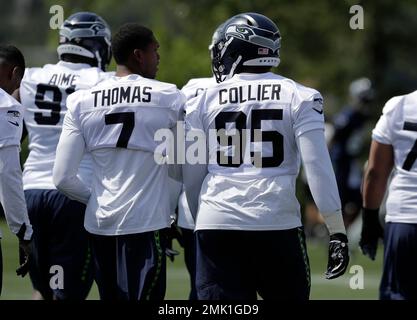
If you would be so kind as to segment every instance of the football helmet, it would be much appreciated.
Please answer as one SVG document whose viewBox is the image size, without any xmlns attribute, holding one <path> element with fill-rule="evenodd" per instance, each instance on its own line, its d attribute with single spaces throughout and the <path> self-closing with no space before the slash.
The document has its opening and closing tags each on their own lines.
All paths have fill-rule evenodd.
<svg viewBox="0 0 417 320">
<path fill-rule="evenodd" d="M 372 87 L 372 83 L 370 79 L 369 79 L 365 77 L 354 80 L 350 85 L 349 88 L 349 93 L 351 98 L 354 102 L 355 103 L 360 103 L 365 104 L 369 103 L 373 101 L 375 96 L 375 93 Z"/>
<path fill-rule="evenodd" d="M 222 31 L 224 26 L 224 22 L 217 27 L 212 36 L 212 39 L 210 44 L 208 48 L 210 52 L 211 59 L 213 59 L 213 53 L 214 55 L 213 49 L 215 45 L 220 39 L 222 35 Z"/>
<path fill-rule="evenodd" d="M 229 19 L 216 30 L 211 47 L 212 67 L 217 82 L 221 82 L 239 72 L 243 66 L 268 66 L 275 67 L 280 64 L 279 51 L 281 44 L 281 36 L 278 28 L 274 22 L 265 16 L 257 13 L 243 13 L 235 16 Z"/>
<path fill-rule="evenodd" d="M 60 28 L 59 35 L 60 35 L 59 44 L 57 50 L 60 60 L 63 54 L 77 55 L 92 59 L 96 62 L 96 66 L 104 70 L 111 60 L 111 31 L 106 21 L 96 14 L 89 12 L 78 12 L 66 19 Z"/>
</svg>

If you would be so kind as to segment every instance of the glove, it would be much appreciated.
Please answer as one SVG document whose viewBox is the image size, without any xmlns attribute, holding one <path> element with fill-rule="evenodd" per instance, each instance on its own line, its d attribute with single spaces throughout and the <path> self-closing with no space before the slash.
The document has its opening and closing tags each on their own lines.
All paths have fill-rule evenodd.
<svg viewBox="0 0 417 320">
<path fill-rule="evenodd" d="M 337 233 L 330 236 L 329 247 L 328 261 L 327 270 L 325 274 L 326 279 L 334 279 L 344 274 L 346 270 L 349 263 L 348 240 L 346 235 L 342 233 Z"/>
<path fill-rule="evenodd" d="M 361 250 L 364 255 L 369 257 L 371 260 L 375 260 L 379 238 L 383 239 L 383 230 L 379 222 L 379 209 L 370 209 L 362 208 L 362 221 L 363 221 L 361 234 L 361 238 L 359 244 Z"/>
<path fill-rule="evenodd" d="M 19 266 L 16 270 L 16 274 L 19 276 L 23 277 L 28 273 L 29 269 L 29 259 L 31 252 L 31 242 L 32 241 L 28 240 L 19 239 Z"/>
<path fill-rule="evenodd" d="M 167 257 L 173 262 L 175 258 L 175 256 L 179 255 L 178 251 L 173 249 L 173 245 L 172 244 L 174 239 L 178 239 L 177 240 L 181 247 L 184 247 L 183 238 L 181 233 L 176 225 L 175 221 L 173 221 L 170 228 L 165 230 L 166 248 L 165 252 Z"/>
</svg>

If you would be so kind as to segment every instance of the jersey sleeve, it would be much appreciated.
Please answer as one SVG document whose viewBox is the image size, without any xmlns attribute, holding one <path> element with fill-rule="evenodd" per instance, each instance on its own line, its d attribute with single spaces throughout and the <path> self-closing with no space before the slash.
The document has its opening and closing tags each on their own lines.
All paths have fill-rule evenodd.
<svg viewBox="0 0 417 320">
<path fill-rule="evenodd" d="M 169 165 L 168 168 L 169 174 L 171 178 L 177 180 L 179 183 L 182 179 L 182 172 L 180 163 L 181 155 L 177 151 L 182 149 L 180 148 L 179 141 L 184 141 L 184 133 L 183 126 L 185 97 L 183 93 L 177 89 L 176 92 L 176 97 L 173 101 L 171 106 L 172 114 L 171 112 L 172 118 L 170 119 L 171 123 L 171 130 L 174 136 L 174 141 L 172 141 L 173 148 L 175 154 L 174 159 L 174 164 Z"/>
<path fill-rule="evenodd" d="M 177 90 L 175 99 L 173 99 L 173 104 L 172 102 L 171 108 L 174 112 L 172 121 L 176 122 L 184 120 L 184 110 L 186 101 L 186 97 L 185 96 L 181 91 Z"/>
<path fill-rule="evenodd" d="M 201 118 L 201 110 L 202 106 L 201 105 L 204 98 L 205 100 L 205 93 L 201 95 L 190 99 L 186 101 L 185 108 L 185 131 L 186 133 L 192 131 L 203 131 L 204 133 L 204 128 L 202 119 Z"/>
<path fill-rule="evenodd" d="M 192 215 L 195 221 L 198 206 L 200 190 L 204 179 L 207 174 L 207 168 L 208 158 L 205 163 L 191 163 L 187 158 L 183 167 L 183 177 L 184 189 L 186 194 L 186 198 Z M 185 127 L 186 143 L 185 141 L 186 151 L 194 142 L 194 138 L 201 139 L 205 138 L 205 132 L 201 115 L 202 114 L 203 102 L 206 97 L 206 90 L 204 93 L 187 101 L 185 109 L 186 110 L 185 119 Z"/>
<path fill-rule="evenodd" d="M 297 138 L 297 142 L 303 162 L 309 186 L 316 204 L 322 214 L 326 214 L 336 212 L 341 210 L 341 206 L 336 179 L 331 162 L 324 135 L 323 130 L 311 130 Z"/>
<path fill-rule="evenodd" d="M 324 130 L 324 118 L 323 99 L 320 93 L 314 90 L 311 90 L 311 94 L 306 98 L 301 97 L 297 94 L 294 99 L 299 101 L 295 101 L 295 107 L 293 110 L 293 126 L 295 137 L 298 137 L 306 132 L 311 130 L 320 129 Z"/>
<path fill-rule="evenodd" d="M 85 142 L 76 116 L 78 93 L 70 95 L 67 101 L 68 110 L 65 116 L 62 131 L 57 148 L 55 164 L 53 170 L 53 181 L 57 188 L 71 199 L 81 202 L 86 204 L 91 194 L 91 190 L 79 179 L 77 175 L 79 166 L 85 151 Z"/>
<path fill-rule="evenodd" d="M 181 91 L 185 96 L 188 101 L 190 99 L 197 96 L 196 88 L 194 84 L 193 79 L 190 79 L 187 84 L 182 87 Z"/>
<path fill-rule="evenodd" d="M 403 101 L 403 97 L 394 97 L 387 102 L 382 110 L 382 114 L 379 119 L 375 127 L 372 132 L 372 139 L 380 143 L 390 145 L 392 144 L 392 130 L 393 126 L 391 124 L 393 120 L 396 107 L 400 105 Z"/>
<path fill-rule="evenodd" d="M 0 107 L 0 147 L 13 146 L 20 146 L 20 141 L 22 133 L 23 121 L 22 108 L 20 104 L 16 101 L 15 103 L 11 103 L 8 107 Z"/>
<path fill-rule="evenodd" d="M 19 158 L 19 148 L 16 146 L 7 146 L 9 147 L 0 148 L 0 201 L 3 206 L 7 223 L 11 231 L 22 239 L 27 240 L 31 239 L 32 233 L 32 227 L 29 220 L 27 210 L 23 189 L 22 179 L 22 175 Z"/>
<path fill-rule="evenodd" d="M 84 92 L 80 90 L 73 93 L 68 96 L 66 102 L 70 120 L 72 120 L 67 122 L 66 125 L 66 130 L 72 131 L 78 133 L 76 134 L 81 134 L 81 129 L 79 121 L 79 117 L 78 113 L 83 93 Z"/>
</svg>

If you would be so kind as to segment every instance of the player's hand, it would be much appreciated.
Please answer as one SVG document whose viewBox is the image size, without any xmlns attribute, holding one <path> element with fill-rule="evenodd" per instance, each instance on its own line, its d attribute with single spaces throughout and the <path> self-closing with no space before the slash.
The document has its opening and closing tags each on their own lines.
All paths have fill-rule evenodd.
<svg viewBox="0 0 417 320">
<path fill-rule="evenodd" d="M 29 259 L 31 252 L 31 242 L 32 241 L 28 240 L 19 239 L 19 266 L 16 270 L 16 274 L 23 277 L 28 273 L 29 269 Z"/>
<path fill-rule="evenodd" d="M 165 234 L 166 248 L 165 252 L 167 257 L 173 262 L 175 258 L 175 256 L 179 255 L 178 251 L 173 249 L 173 240 L 176 238 L 181 247 L 184 247 L 182 234 L 181 233 L 178 228 L 175 222 L 172 222 L 170 228 L 165 230 Z"/>
<path fill-rule="evenodd" d="M 348 240 L 346 235 L 342 233 L 337 233 L 330 236 L 328 257 L 328 261 L 327 270 L 325 274 L 326 279 L 334 279 L 344 274 L 346 270 L 349 263 Z"/>
<path fill-rule="evenodd" d="M 379 219 L 379 209 L 370 209 L 362 208 L 362 225 L 361 238 L 359 244 L 363 254 L 368 257 L 372 260 L 375 260 L 379 238 L 383 239 L 383 230 L 380 224 Z"/>
</svg>

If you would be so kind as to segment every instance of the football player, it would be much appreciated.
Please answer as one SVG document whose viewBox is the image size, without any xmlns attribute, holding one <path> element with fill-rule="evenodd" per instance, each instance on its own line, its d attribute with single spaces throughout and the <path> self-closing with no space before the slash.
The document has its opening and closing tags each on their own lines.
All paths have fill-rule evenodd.
<svg viewBox="0 0 417 320">
<path fill-rule="evenodd" d="M 19 248 L 23 250 L 24 258 L 23 263 L 17 271 L 19 276 L 28 266 L 28 257 L 30 249 L 30 242 L 32 235 L 32 227 L 29 221 L 23 190 L 22 179 L 22 175 L 19 156 L 20 148 L 20 141 L 22 134 L 23 123 L 22 106 L 11 95 L 19 86 L 25 70 L 25 63 L 24 56 L 16 47 L 8 45 L 0 45 L 0 202 L 4 209 L 6 219 L 12 233 L 16 234 L 19 240 Z M 0 247 L 0 295 L 2 287 L 2 265 L 1 244 Z"/>
<path fill-rule="evenodd" d="M 310 291 L 310 271 L 299 207 L 295 192 L 295 182 L 302 158 L 313 197 L 326 222 L 330 235 L 328 267 L 326 274 L 327 279 L 337 278 L 345 272 L 349 260 L 346 233 L 342 217 L 339 195 L 324 136 L 323 98 L 318 91 L 301 85 L 292 80 L 271 72 L 271 68 L 279 65 L 280 33 L 275 23 L 265 16 L 255 13 L 245 13 L 233 17 L 225 22 L 218 41 L 214 44 L 212 61 L 213 71 L 219 85 L 210 87 L 195 99 L 187 102 L 186 126 L 187 136 L 192 133 L 208 137 L 207 150 L 208 164 L 190 165 L 185 162 L 183 176 L 187 198 L 192 214 L 196 216 L 197 264 L 196 286 L 199 299 L 256 299 L 258 293 L 263 299 L 308 299 Z"/>
<path fill-rule="evenodd" d="M 108 25 L 98 14 L 87 12 L 79 12 L 72 15 L 64 22 L 59 31 L 59 45 L 57 49 L 60 61 L 55 64 L 48 64 L 40 68 L 30 68 L 26 70 L 20 89 L 20 97 L 24 110 L 24 121 L 28 132 L 29 144 L 29 155 L 24 165 L 23 180 L 26 200 L 30 219 L 35 229 L 33 242 L 34 246 L 30 275 L 34 289 L 38 290 L 44 299 L 86 299 L 93 281 L 92 262 L 86 232 L 83 226 L 85 205 L 80 202 L 71 200 L 57 190 L 52 180 L 52 172 L 55 159 L 56 149 L 67 109 L 66 102 L 68 96 L 75 91 L 94 86 L 106 77 L 104 71 L 111 58 L 111 33 Z M 91 176 L 92 164 L 90 156 L 86 154 L 78 172 L 81 179 L 88 183 Z"/>
<path fill-rule="evenodd" d="M 379 238 L 384 238 L 383 272 L 380 287 L 379 298 L 385 300 L 417 300 L 417 200 L 416 196 L 417 176 L 417 119 L 416 115 L 417 97 L 417 91 L 409 94 L 392 98 L 386 103 L 381 116 L 373 131 L 368 163 L 363 180 L 363 203 L 362 216 L 363 220 L 360 244 L 363 253 L 374 260 L 376 255 Z M 382 229 L 379 219 L 379 211 L 392 172 L 392 178 L 389 184 L 389 190 L 386 202 L 385 230 Z"/>
<path fill-rule="evenodd" d="M 154 161 L 166 157 L 157 152 L 158 142 L 153 137 L 160 130 L 172 131 L 182 117 L 185 98 L 175 85 L 154 80 L 159 64 L 159 44 L 151 30 L 135 23 L 129 23 L 122 26 L 112 39 L 112 48 L 117 67 L 116 75 L 89 90 L 83 90 L 73 94 L 68 100 L 68 111 L 65 117 L 64 126 L 57 150 L 57 155 L 54 171 L 54 181 L 58 188 L 70 197 L 86 203 L 85 227 L 91 235 L 96 277 L 101 300 L 162 300 L 165 294 L 166 272 L 165 242 L 160 231 L 170 226 L 170 201 L 169 192 L 164 192 L 168 183 L 168 166 Z M 91 152 L 94 165 L 91 190 L 76 174 L 85 150 Z"/>
<path fill-rule="evenodd" d="M 358 215 L 361 207 L 361 193 L 360 186 L 363 172 L 362 165 L 359 160 L 360 156 L 367 146 L 368 142 L 366 138 L 368 135 L 366 125 L 370 118 L 372 109 L 371 104 L 374 99 L 375 94 L 371 81 L 367 78 L 360 78 L 355 80 L 350 84 L 349 89 L 350 102 L 335 116 L 333 122 L 335 131 L 330 142 L 329 152 L 332 161 L 339 190 L 344 214 L 344 220 L 348 229 Z"/>
</svg>

